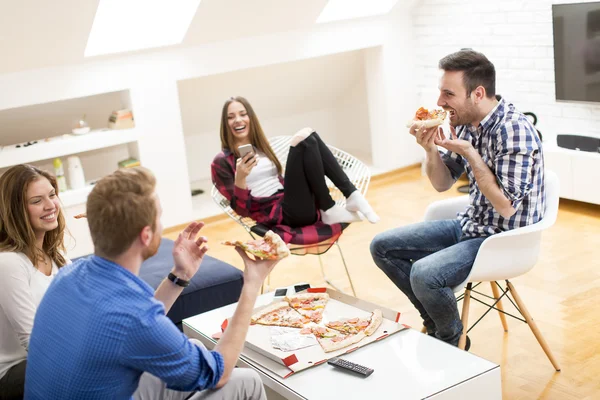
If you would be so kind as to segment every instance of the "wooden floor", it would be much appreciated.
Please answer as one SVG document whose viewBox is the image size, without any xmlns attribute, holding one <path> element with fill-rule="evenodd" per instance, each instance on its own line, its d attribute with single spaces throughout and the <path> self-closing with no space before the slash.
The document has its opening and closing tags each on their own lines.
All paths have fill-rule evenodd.
<svg viewBox="0 0 600 400">
<path fill-rule="evenodd" d="M 526 324 L 508 317 L 509 333 L 504 333 L 497 313 L 490 313 L 469 335 L 472 341 L 471 352 L 501 365 L 504 399 L 547 399 L 576 400 L 600 398 L 600 280 L 600 207 L 561 199 L 557 224 L 544 233 L 540 263 L 530 272 L 512 281 L 539 327 L 561 365 L 563 371 L 556 373 Z M 376 234 L 388 229 L 420 221 L 428 204 L 442 198 L 460 195 L 455 187 L 442 195 L 432 189 L 427 179 L 421 176 L 419 167 L 380 176 L 372 181 L 367 197 L 382 219 L 378 224 L 356 223 L 349 227 L 340 240 L 356 290 L 358 297 L 398 310 L 402 313 L 401 322 L 419 328 L 422 322 L 409 301 L 374 264 L 369 253 L 369 244 Z M 272 273 L 271 288 L 303 281 L 316 285 L 324 285 L 317 256 L 294 256 L 282 261 Z M 223 219 L 209 222 L 202 232 L 209 238 L 210 255 L 242 268 L 241 261 L 233 249 L 220 244 L 220 240 L 249 239 L 248 234 L 231 219 Z M 338 252 L 333 247 L 323 258 L 328 276 L 342 289 L 349 290 Z M 472 301 L 469 321 L 474 322 L 485 309 Z M 504 302 L 506 311 L 513 311 L 511 303 Z M 483 291 L 491 295 L 491 288 L 486 284 Z M 164 235 L 174 238 L 177 233 L 171 232 Z"/>
</svg>

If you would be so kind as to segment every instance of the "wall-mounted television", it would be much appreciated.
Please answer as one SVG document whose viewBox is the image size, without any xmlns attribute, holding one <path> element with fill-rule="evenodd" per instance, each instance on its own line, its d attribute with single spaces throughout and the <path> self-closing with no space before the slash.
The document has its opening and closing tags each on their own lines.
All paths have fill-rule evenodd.
<svg viewBox="0 0 600 400">
<path fill-rule="evenodd" d="M 552 5 L 553 25 L 555 78 L 556 100 L 600 102 L 600 1 L 595 2 L 564 4 L 556 4 Z"/>
</svg>

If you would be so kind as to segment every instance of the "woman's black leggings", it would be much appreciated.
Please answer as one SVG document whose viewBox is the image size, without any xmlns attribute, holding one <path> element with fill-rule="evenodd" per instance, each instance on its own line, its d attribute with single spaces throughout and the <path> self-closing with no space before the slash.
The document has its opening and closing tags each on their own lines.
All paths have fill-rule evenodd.
<svg viewBox="0 0 600 400">
<path fill-rule="evenodd" d="M 317 221 L 317 209 L 326 210 L 332 207 L 335 203 L 331 196 L 325 180 L 326 175 L 346 198 L 356 189 L 340 166 L 332 153 L 316 132 L 314 132 L 296 146 L 290 147 L 286 167 L 284 180 L 283 223 L 291 227 L 300 227 L 310 225 Z"/>
</svg>

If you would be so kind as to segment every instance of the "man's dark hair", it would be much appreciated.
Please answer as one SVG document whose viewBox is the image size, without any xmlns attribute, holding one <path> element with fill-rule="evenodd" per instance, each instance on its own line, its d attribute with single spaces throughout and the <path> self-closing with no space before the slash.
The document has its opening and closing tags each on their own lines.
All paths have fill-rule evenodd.
<svg viewBox="0 0 600 400">
<path fill-rule="evenodd" d="M 457 52 L 447 55 L 439 61 L 439 68 L 445 71 L 464 71 L 463 81 L 468 95 L 479 86 L 484 86 L 488 98 L 495 96 L 495 69 L 493 64 L 481 53 L 468 49 L 464 49 Z"/>
</svg>

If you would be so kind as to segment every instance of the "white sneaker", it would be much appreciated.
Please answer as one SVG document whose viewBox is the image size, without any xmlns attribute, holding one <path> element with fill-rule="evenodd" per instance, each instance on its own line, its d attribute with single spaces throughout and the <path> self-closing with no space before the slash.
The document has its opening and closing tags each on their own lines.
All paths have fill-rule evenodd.
<svg viewBox="0 0 600 400">
<path fill-rule="evenodd" d="M 361 216 L 356 212 L 352 212 L 338 205 L 335 205 L 329 209 L 325 211 L 321 209 L 321 220 L 326 224 L 330 225 L 338 223 L 347 223 L 358 222 L 362 221 Z"/>
<path fill-rule="evenodd" d="M 356 189 L 347 199 L 346 206 L 346 210 L 351 212 L 355 212 L 360 211 L 366 217 L 369 222 L 373 223 L 377 223 L 380 219 L 378 215 L 374 211 L 368 202 L 360 192 Z"/>
</svg>

